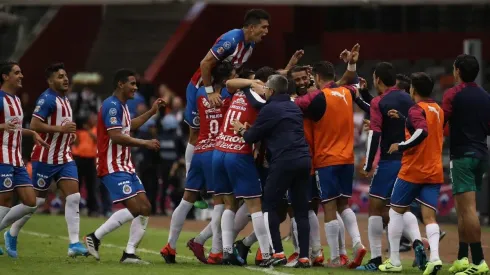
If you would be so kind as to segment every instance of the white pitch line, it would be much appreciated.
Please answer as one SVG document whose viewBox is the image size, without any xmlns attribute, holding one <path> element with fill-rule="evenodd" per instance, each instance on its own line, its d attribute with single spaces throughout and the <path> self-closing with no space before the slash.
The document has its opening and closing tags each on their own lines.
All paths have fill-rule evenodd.
<svg viewBox="0 0 490 275">
<path fill-rule="evenodd" d="M 245 266 L 245 268 L 249 270 L 262 272 L 271 275 L 290 275 L 292 274 L 276 271 L 272 268 L 254 268 L 256 267 Z M 56 238 L 64 240 L 69 240 L 69 238 L 64 236 L 59 236 L 46 234 L 37 232 L 22 230 L 21 232 L 25 234 L 34 236 L 42 238 Z M 126 249 L 126 247 L 119 246 L 114 244 L 106 243 L 102 243 L 101 246 L 111 248 L 122 250 Z M 155 251 L 142 248 L 138 248 L 137 250 L 143 253 L 151 254 L 156 255 L 160 255 L 160 253 Z M 177 255 L 178 258 L 180 258 L 188 260 L 192 260 L 195 258 L 193 257 Z"/>
</svg>

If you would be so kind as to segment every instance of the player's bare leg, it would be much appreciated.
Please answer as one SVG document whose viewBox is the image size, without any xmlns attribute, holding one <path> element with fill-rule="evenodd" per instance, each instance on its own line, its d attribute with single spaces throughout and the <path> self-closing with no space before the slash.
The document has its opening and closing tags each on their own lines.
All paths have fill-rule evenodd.
<svg viewBox="0 0 490 275">
<path fill-rule="evenodd" d="M 366 249 L 362 243 L 356 216 L 355 214 L 349 206 L 347 197 L 341 197 L 336 200 L 336 206 L 337 210 L 340 215 L 349 234 L 352 240 L 353 250 L 353 258 L 348 267 L 351 268 L 355 268 L 361 265 L 363 259 L 367 252 Z"/>
</svg>

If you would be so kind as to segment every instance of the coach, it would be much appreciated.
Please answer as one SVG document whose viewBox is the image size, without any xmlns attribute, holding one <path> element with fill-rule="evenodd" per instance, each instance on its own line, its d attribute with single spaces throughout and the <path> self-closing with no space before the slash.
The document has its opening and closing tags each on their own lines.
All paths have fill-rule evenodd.
<svg viewBox="0 0 490 275">
<path fill-rule="evenodd" d="M 263 90 L 268 103 L 261 110 L 253 126 L 247 130 L 241 123 L 235 121 L 233 125 L 236 131 L 240 133 L 248 144 L 262 141 L 266 143 L 271 156 L 269 172 L 265 186 L 263 202 L 263 209 L 265 221 L 269 226 L 270 235 L 272 240 L 274 255 L 264 266 L 285 264 L 286 260 L 281 240 L 279 228 L 280 222 L 279 218 L 275 211 L 288 188 L 291 192 L 292 204 L 298 228 L 298 235 L 300 251 L 300 259 L 307 259 L 309 250 L 309 233 L 307 188 L 311 165 L 311 159 L 308 146 L 304 136 L 303 119 L 302 110 L 292 102 L 288 93 L 288 82 L 285 77 L 278 75 L 271 75 Z M 306 263 L 308 261 L 301 261 L 300 266 Z"/>
</svg>

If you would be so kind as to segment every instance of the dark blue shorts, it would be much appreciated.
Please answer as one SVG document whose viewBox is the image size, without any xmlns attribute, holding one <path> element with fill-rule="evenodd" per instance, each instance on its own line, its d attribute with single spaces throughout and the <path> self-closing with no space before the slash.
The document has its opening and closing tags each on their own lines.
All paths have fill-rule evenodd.
<svg viewBox="0 0 490 275">
<path fill-rule="evenodd" d="M 134 197 L 139 193 L 145 192 L 144 186 L 139 178 L 135 173 L 121 172 L 115 172 L 102 177 L 101 180 L 102 182 L 109 192 L 113 203 L 117 203 Z"/>
<path fill-rule="evenodd" d="M 249 154 L 228 153 L 217 150 L 214 150 L 212 165 L 213 167 L 213 176 L 215 184 L 215 195 L 225 195 L 234 194 L 236 198 L 256 198 L 262 196 L 262 186 L 255 164 L 253 156 Z"/>
<path fill-rule="evenodd" d="M 352 195 L 353 178 L 354 170 L 354 164 L 346 164 L 344 165 L 336 165 L 320 168 L 315 170 L 315 175 L 317 184 L 319 187 L 320 194 L 320 198 L 323 202 L 327 202 L 334 199 L 341 197 L 346 197 L 350 198 Z"/>
<path fill-rule="evenodd" d="M 394 184 L 396 179 L 397 179 L 398 173 L 401 167 L 401 160 L 386 160 L 384 161 L 380 161 L 372 179 L 370 187 L 369 194 L 371 196 L 379 199 L 386 200 L 390 199 Z"/>
<path fill-rule="evenodd" d="M 424 205 L 437 211 L 438 200 L 441 186 L 441 184 L 417 184 L 413 183 L 397 178 L 393 188 L 393 192 L 391 198 L 391 205 L 397 207 L 409 207 L 415 200 Z"/>
<path fill-rule="evenodd" d="M 199 192 L 206 187 L 208 193 L 213 193 L 215 188 L 214 187 L 213 176 L 212 169 L 213 150 L 201 153 L 195 153 L 192 158 L 191 163 L 187 177 L 185 185 L 185 190 L 190 191 Z"/>
<path fill-rule="evenodd" d="M 199 129 L 200 127 L 200 122 L 197 108 L 197 104 L 196 101 L 198 88 L 194 87 L 196 86 L 191 83 L 193 82 L 189 82 L 189 83 L 186 90 L 186 105 L 184 115 L 184 121 L 192 128 Z"/>
<path fill-rule="evenodd" d="M 32 162 L 32 168 L 33 186 L 35 190 L 42 191 L 48 190 L 53 180 L 57 183 L 58 181 L 63 180 L 69 180 L 78 181 L 78 170 L 75 161 L 70 162 L 62 164 L 49 164 L 41 162 Z"/>
<path fill-rule="evenodd" d="M 31 179 L 30 179 L 26 169 L 24 166 L 15 166 L 8 164 L 0 164 L 0 193 L 9 192 L 13 191 L 15 188 L 19 187 L 28 186 L 32 186 Z"/>
</svg>

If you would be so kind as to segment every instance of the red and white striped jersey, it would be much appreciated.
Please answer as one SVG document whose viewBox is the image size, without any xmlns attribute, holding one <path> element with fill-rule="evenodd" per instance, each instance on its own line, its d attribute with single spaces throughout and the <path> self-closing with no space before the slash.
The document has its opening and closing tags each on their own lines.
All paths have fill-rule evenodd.
<svg viewBox="0 0 490 275">
<path fill-rule="evenodd" d="M 20 100 L 17 96 L 8 94 L 0 89 L 0 125 L 8 122 L 13 123 L 16 127 L 14 131 L 0 131 L 1 140 L 0 141 L 1 148 L 0 157 L 0 163 L 5 164 L 9 164 L 15 166 L 24 166 L 21 153 L 22 135 L 23 109 L 22 109 Z"/>
<path fill-rule="evenodd" d="M 69 122 L 73 122 L 73 115 L 71 106 L 68 97 L 59 95 L 57 92 L 51 89 L 47 89 L 38 99 L 34 111 L 33 116 L 39 119 L 48 125 L 57 126 L 62 126 Z M 39 145 L 34 145 L 33 151 L 31 157 L 31 161 L 37 161 L 55 165 L 67 163 L 73 161 L 71 149 L 71 144 L 75 137 L 75 134 L 56 132 L 58 133 L 38 133 L 44 141 L 49 144 L 49 148 L 46 148 Z"/>
<path fill-rule="evenodd" d="M 108 131 L 115 130 L 120 130 L 125 135 L 130 136 L 130 129 L 131 121 L 129 109 L 126 104 L 121 102 L 117 97 L 111 96 L 104 101 L 98 114 L 97 131 L 98 140 L 97 147 L 97 175 L 100 177 L 117 172 L 122 172 L 135 173 L 135 169 L 131 159 L 131 147 L 119 145 L 113 143 L 109 136 Z"/>
</svg>

